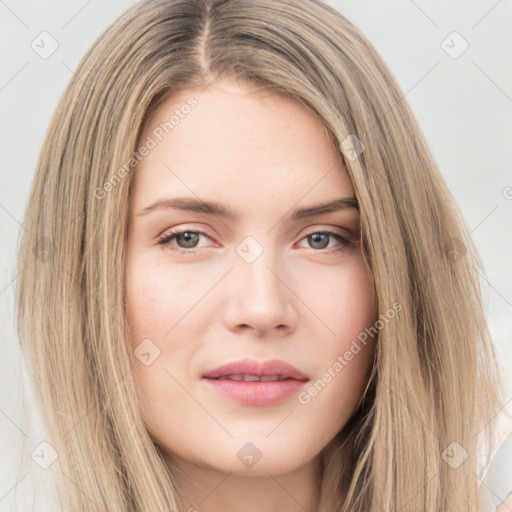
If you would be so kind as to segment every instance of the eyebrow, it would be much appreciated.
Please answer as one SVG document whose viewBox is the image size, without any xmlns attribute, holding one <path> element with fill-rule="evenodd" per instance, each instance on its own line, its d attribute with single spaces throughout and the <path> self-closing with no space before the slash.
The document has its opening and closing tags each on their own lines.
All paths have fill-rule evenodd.
<svg viewBox="0 0 512 512">
<path fill-rule="evenodd" d="M 237 212 L 222 204 L 215 201 L 199 200 L 195 198 L 183 197 L 175 198 L 160 198 L 137 214 L 137 216 L 141 216 L 146 215 L 153 211 L 169 209 L 176 209 L 204 214 L 232 220 L 238 218 Z M 342 197 L 322 203 L 293 210 L 288 217 L 293 221 L 316 216 L 322 214 L 340 211 L 348 209 L 353 209 L 359 212 L 358 200 L 354 197 Z"/>
</svg>

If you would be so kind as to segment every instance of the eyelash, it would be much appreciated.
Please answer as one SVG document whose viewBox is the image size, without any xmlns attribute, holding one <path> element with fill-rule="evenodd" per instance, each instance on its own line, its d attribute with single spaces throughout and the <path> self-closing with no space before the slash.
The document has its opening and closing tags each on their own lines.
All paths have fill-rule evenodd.
<svg viewBox="0 0 512 512">
<path fill-rule="evenodd" d="M 158 239 L 157 243 L 162 246 L 167 247 L 171 250 L 189 254 L 195 254 L 200 249 L 172 248 L 171 242 L 179 236 L 186 233 L 199 234 L 211 239 L 205 232 L 197 230 L 185 229 L 179 229 L 181 230 L 172 231 L 164 235 Z M 336 238 L 340 241 L 341 245 L 334 249 L 327 250 L 323 249 L 316 250 L 315 252 L 323 252 L 329 254 L 338 252 L 354 244 L 354 242 L 333 231 L 321 230 L 316 230 L 305 234 L 302 240 L 314 234 L 319 234 L 330 235 Z"/>
</svg>

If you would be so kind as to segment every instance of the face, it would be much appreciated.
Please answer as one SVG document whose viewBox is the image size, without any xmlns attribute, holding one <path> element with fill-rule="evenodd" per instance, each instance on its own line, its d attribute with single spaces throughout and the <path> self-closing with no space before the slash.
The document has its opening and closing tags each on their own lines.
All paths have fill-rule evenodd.
<svg viewBox="0 0 512 512">
<path fill-rule="evenodd" d="M 134 367 L 143 418 L 153 439 L 167 451 L 195 464 L 225 472 L 275 474 L 291 471 L 313 460 L 348 421 L 367 383 L 374 349 L 370 341 L 353 348 L 359 334 L 375 322 L 374 294 L 359 246 L 359 214 L 349 201 L 339 201 L 328 211 L 310 210 L 314 206 L 355 196 L 341 156 L 328 137 L 317 117 L 300 103 L 233 81 L 221 81 L 203 91 L 191 88 L 166 100 L 150 115 L 139 143 L 149 148 L 137 167 L 132 198 L 126 272 L 126 298 Z M 204 378 L 223 365 L 240 362 L 246 364 L 225 370 L 230 378 Z M 293 365 L 295 374 L 282 364 L 259 364 L 274 360 Z M 208 202 L 220 203 L 222 210 L 205 207 Z M 164 124 L 174 115 L 172 130 Z"/>
</svg>

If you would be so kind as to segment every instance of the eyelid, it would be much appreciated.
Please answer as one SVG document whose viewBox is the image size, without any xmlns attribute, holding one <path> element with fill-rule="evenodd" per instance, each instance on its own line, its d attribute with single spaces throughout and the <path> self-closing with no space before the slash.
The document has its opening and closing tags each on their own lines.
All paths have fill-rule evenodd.
<svg viewBox="0 0 512 512">
<path fill-rule="evenodd" d="M 318 224 L 310 228 L 307 228 L 302 237 L 308 236 L 314 233 L 325 231 L 334 232 L 341 236 L 353 238 L 353 232 L 347 228 L 344 228 L 340 226 L 326 225 Z"/>
<path fill-rule="evenodd" d="M 342 236 L 354 238 L 354 234 L 350 229 L 339 226 L 316 224 L 305 229 L 307 230 L 301 229 L 296 236 L 298 236 L 304 231 L 301 239 L 314 233 L 325 231 L 334 231 Z M 199 223 L 199 224 L 193 226 L 185 224 L 173 227 L 168 230 L 165 230 L 155 238 L 161 239 L 172 234 L 180 233 L 184 231 L 188 231 L 197 232 L 202 231 L 207 236 L 212 239 L 214 237 L 209 229 L 207 225 Z"/>
<path fill-rule="evenodd" d="M 199 223 L 200 224 L 190 225 L 185 224 L 183 225 L 178 225 L 171 228 L 166 229 L 159 235 L 155 238 L 159 239 L 172 234 L 180 233 L 184 231 L 198 232 L 202 232 L 209 237 L 214 238 L 210 230 L 207 225 Z"/>
</svg>

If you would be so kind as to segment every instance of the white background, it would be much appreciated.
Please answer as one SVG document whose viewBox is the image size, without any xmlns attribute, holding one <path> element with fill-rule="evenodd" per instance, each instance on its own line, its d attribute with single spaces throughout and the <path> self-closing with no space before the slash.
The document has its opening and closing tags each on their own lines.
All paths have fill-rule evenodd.
<svg viewBox="0 0 512 512">
<path fill-rule="evenodd" d="M 510 63 L 512 44 L 512 5 L 510 0 L 453 1 L 397 0 L 333 0 L 328 2 L 359 27 L 375 46 L 395 75 L 415 113 L 448 186 L 461 210 L 471 231 L 485 266 L 484 285 L 487 316 L 507 382 L 512 381 L 512 238 L 511 234 L 512 206 L 512 67 Z M 21 358 L 14 329 L 14 294 L 17 278 L 13 267 L 17 239 L 36 162 L 51 115 L 78 62 L 100 33 L 124 10 L 136 2 L 125 0 L 102 2 L 96 0 L 24 1 L 0 0 L 0 102 L 2 113 L 0 120 L 1 181 L 0 194 L 1 257 L 0 284 L 0 391 L 0 510 L 49 510 L 51 501 L 50 470 L 43 470 L 31 460 L 30 453 L 45 437 L 30 395 L 25 406 L 29 414 L 24 417 L 21 388 L 22 376 Z M 496 505 L 512 490 L 512 443 L 508 438 L 484 482 Z M 45 30 L 59 43 L 56 51 L 46 59 L 41 58 L 30 46 Z M 469 46 L 459 57 L 453 58 L 463 47 L 465 40 Z"/>
</svg>

